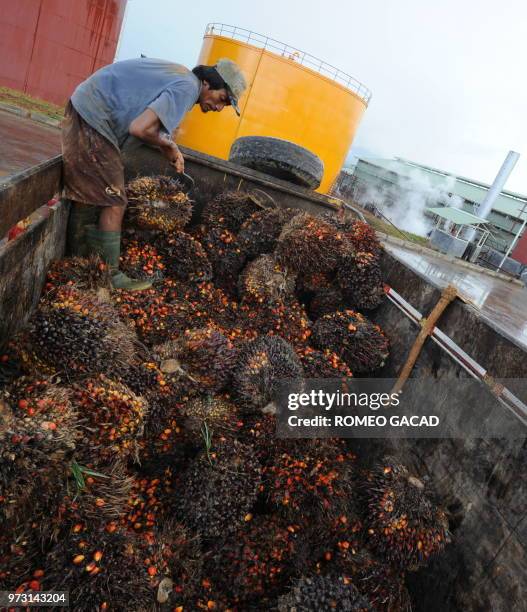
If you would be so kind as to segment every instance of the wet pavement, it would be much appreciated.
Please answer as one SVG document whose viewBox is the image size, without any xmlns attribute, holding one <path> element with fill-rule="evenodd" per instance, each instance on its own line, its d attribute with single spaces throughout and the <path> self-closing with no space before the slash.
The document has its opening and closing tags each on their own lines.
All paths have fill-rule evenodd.
<svg viewBox="0 0 527 612">
<path fill-rule="evenodd" d="M 60 130 L 11 113 L 0 111 L 0 183 L 2 178 L 25 169 L 56 155 L 61 152 L 60 141 Z"/>
<path fill-rule="evenodd" d="M 462 267 L 448 261 L 388 243 L 384 243 L 385 248 L 389 253 L 436 286 L 442 288 L 449 284 L 454 285 L 458 290 L 492 327 L 499 331 L 522 348 L 527 349 L 527 289 L 516 284 Z"/>
</svg>

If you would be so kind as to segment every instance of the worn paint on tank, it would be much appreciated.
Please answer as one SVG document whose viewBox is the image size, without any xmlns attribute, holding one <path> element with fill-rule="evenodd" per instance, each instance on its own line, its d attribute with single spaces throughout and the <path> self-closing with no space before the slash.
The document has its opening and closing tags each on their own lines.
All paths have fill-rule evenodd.
<svg viewBox="0 0 527 612">
<path fill-rule="evenodd" d="M 77 85 L 99 68 L 113 61 L 118 41 L 127 0 L 17 0 L 9 3 L 8 10 L 0 12 L 0 84 L 58 104 L 64 104 Z"/>
<path fill-rule="evenodd" d="M 202 114 L 199 108 L 194 108 L 181 125 L 178 140 L 181 144 L 202 152 L 228 160 L 230 148 L 236 138 L 244 136 L 268 136 L 287 139 L 308 149 L 320 157 L 324 164 L 324 178 L 318 191 L 326 193 L 337 177 L 344 162 L 366 107 L 365 102 L 350 90 L 336 82 L 296 62 L 293 58 L 283 57 L 246 43 L 221 36 L 205 35 L 198 64 L 213 64 L 222 57 L 227 57 L 238 63 L 247 78 L 250 87 L 240 100 L 241 117 L 237 117 L 233 110 L 228 107 L 220 113 Z"/>
</svg>

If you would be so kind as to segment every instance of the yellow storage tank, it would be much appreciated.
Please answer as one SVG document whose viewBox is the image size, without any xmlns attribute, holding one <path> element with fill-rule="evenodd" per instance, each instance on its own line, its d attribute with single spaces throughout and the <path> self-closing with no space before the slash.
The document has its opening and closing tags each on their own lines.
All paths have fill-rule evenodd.
<svg viewBox="0 0 527 612">
<path fill-rule="evenodd" d="M 240 66 L 250 86 L 240 101 L 241 117 L 228 109 L 220 113 L 203 114 L 197 105 L 187 116 L 179 128 L 178 143 L 188 147 L 227 160 L 232 143 L 241 136 L 268 136 L 289 140 L 315 153 L 324 162 L 324 175 L 318 191 L 325 193 L 329 191 L 344 162 L 363 114 L 371 97 L 371 92 L 354 78 L 306 53 L 264 36 L 237 27 L 214 23 L 207 26 L 198 64 L 212 65 L 222 57 L 230 58 Z"/>
</svg>

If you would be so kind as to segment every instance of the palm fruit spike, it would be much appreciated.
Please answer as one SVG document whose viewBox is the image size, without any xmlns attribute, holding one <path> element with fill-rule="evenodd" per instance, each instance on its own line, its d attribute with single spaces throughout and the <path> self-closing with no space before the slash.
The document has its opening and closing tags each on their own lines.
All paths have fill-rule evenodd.
<svg viewBox="0 0 527 612">
<path fill-rule="evenodd" d="M 311 378 L 315 379 L 320 378 L 324 379 L 351 378 L 353 375 L 350 369 L 344 361 L 335 353 L 327 349 L 323 350 L 317 350 L 310 347 L 305 348 L 297 351 L 301 361 L 306 379 Z"/>
<path fill-rule="evenodd" d="M 313 338 L 315 343 L 319 348 L 332 350 L 340 356 L 348 365 L 355 376 L 360 373 L 369 373 L 383 366 L 389 354 L 389 342 L 379 326 L 373 324 L 361 314 L 351 310 L 345 310 L 326 315 L 318 319 L 313 326 Z"/>
<path fill-rule="evenodd" d="M 71 287 L 62 287 L 40 302 L 36 311 L 29 322 L 27 361 L 41 361 L 55 371 L 63 371 L 70 377 L 89 374 L 110 369 L 115 365 L 129 362 L 134 352 L 135 335 L 127 326 L 120 322 L 115 311 L 111 305 L 100 300 L 92 292 L 81 292 Z"/>
<path fill-rule="evenodd" d="M 431 556 L 441 551 L 449 541 L 448 522 L 444 511 L 436 506 L 427 494 L 425 483 L 409 473 L 406 467 L 393 458 L 387 457 L 369 473 L 364 483 L 367 502 L 367 531 L 369 541 L 377 553 L 401 569 L 414 569 L 427 565 Z"/>
<path fill-rule="evenodd" d="M 239 191 L 228 191 L 218 195 L 203 208 L 202 219 L 204 224 L 210 227 L 217 227 L 228 230 L 236 234 L 240 229 L 243 223 L 254 213 L 263 208 L 258 199 L 254 195 Z"/>
<path fill-rule="evenodd" d="M 396 611 L 409 612 L 412 608 L 409 594 L 405 586 L 405 574 L 387 563 L 376 558 L 363 546 L 352 552 L 350 548 L 345 549 L 337 546 L 333 553 L 326 552 L 322 563 L 317 564 L 317 570 L 333 575 L 337 575 L 356 584 L 361 593 L 374 609 L 380 612 L 392 612 Z"/>
<path fill-rule="evenodd" d="M 256 500 L 261 478 L 261 469 L 259 463 L 254 459 L 251 447 L 230 439 L 217 438 L 205 427 L 203 437 L 205 448 L 190 464 L 182 476 L 177 490 L 186 492 L 184 496 L 177 494 L 174 500 L 174 507 L 182 521 L 204 538 L 218 538 L 231 534 L 242 525 Z"/>
<path fill-rule="evenodd" d="M 162 235 L 156 240 L 155 245 L 162 258 L 162 262 L 167 276 L 172 278 L 181 280 L 185 282 L 201 282 L 210 280 L 212 276 L 212 267 L 206 252 L 201 244 L 195 239 L 187 233 L 180 231 L 176 231 L 166 235 Z"/>
<path fill-rule="evenodd" d="M 288 592 L 278 599 L 277 612 L 310 612 L 314 610 L 322 612 L 332 612 L 336 610 L 350 612 L 368 612 L 372 609 L 369 603 L 360 593 L 356 586 L 346 577 L 314 575 L 310 577 L 303 577 L 296 581 Z"/>
<path fill-rule="evenodd" d="M 209 391 L 218 391 L 227 385 L 231 377 L 236 361 L 237 353 L 231 341 L 213 327 L 188 330 L 177 341 L 163 345 L 157 349 L 157 354 L 165 361 L 161 365 L 161 371 L 165 372 L 170 359 L 174 361 L 174 371 L 182 370 L 195 385 Z"/>
<path fill-rule="evenodd" d="M 311 319 L 315 320 L 323 316 L 346 308 L 344 297 L 341 291 L 338 287 L 333 286 L 316 291 L 309 301 L 308 308 L 308 312 Z"/>
<path fill-rule="evenodd" d="M 352 480 L 355 457 L 339 444 L 329 441 L 322 444 L 315 445 L 306 445 L 304 449 L 292 446 L 291 453 L 284 452 L 273 457 L 263 471 L 263 484 L 264 494 L 272 506 L 291 519 L 298 522 L 311 521 L 315 524 L 334 519 L 338 519 L 343 515 L 352 495 L 354 486 Z"/>
<path fill-rule="evenodd" d="M 146 279 L 150 279 L 156 281 L 161 280 L 164 276 L 165 266 L 160 255 L 154 246 L 134 240 L 123 240 L 123 247 L 121 255 L 121 269 L 135 278 Z"/>
<path fill-rule="evenodd" d="M 44 575 L 40 581 L 40 589 L 45 590 L 67 590 L 70 594 L 70 604 L 73 609 L 88 610 L 145 610 L 153 608 L 156 597 L 157 578 L 148 571 L 151 565 L 145 563 L 145 557 L 142 550 L 142 542 L 137 536 L 127 533 L 121 528 L 117 527 L 113 530 L 101 529 L 99 524 L 87 523 L 79 533 L 73 530 L 59 541 L 48 554 L 44 562 Z"/>
<path fill-rule="evenodd" d="M 289 301 L 294 294 L 295 287 L 296 275 L 277 263 L 271 255 L 262 255 L 248 264 L 240 275 L 238 282 L 238 293 L 243 302 L 250 304 L 270 304 Z"/>
<path fill-rule="evenodd" d="M 69 391 L 46 382 L 22 377 L 4 389 L 0 403 L 0 518 L 4 526 L 20 524 L 30 509 L 35 518 L 42 514 L 52 511 L 63 483 L 65 466 L 74 453 L 77 434 L 76 425 L 76 416 L 71 404 Z"/>
<path fill-rule="evenodd" d="M 242 346 L 233 376 L 233 387 L 236 395 L 241 403 L 241 408 L 248 411 L 261 409 L 277 399 L 280 382 L 287 380 L 292 388 L 301 388 L 302 384 L 303 371 L 300 362 L 293 349 L 286 341 L 277 336 L 262 336 L 248 342 Z"/>
<path fill-rule="evenodd" d="M 201 436 L 205 427 L 215 435 L 220 435 L 224 437 L 237 435 L 242 425 L 238 418 L 236 405 L 232 402 L 228 396 L 215 396 L 207 395 L 194 398 L 182 405 L 180 412 L 185 418 L 184 423 L 184 428 L 196 436 Z"/>
<path fill-rule="evenodd" d="M 171 609 L 177 609 L 180 604 L 188 602 L 195 594 L 199 587 L 202 574 L 203 556 L 201 551 L 199 538 L 193 536 L 185 526 L 169 519 L 165 521 L 162 527 L 154 532 L 154 540 L 145 551 L 149 553 L 149 568 L 154 567 L 157 571 L 155 575 L 159 583 L 156 593 L 157 602 L 161 604 L 165 603 L 174 605 Z M 170 582 L 164 590 L 161 582 L 164 576 L 164 582 Z"/>
<path fill-rule="evenodd" d="M 373 227 L 366 223 L 355 218 L 343 209 L 335 213 L 326 213 L 322 215 L 324 219 L 344 235 L 355 251 L 371 253 L 378 258 L 382 252 L 382 247 Z"/>
<path fill-rule="evenodd" d="M 205 565 L 204 572 L 223 592 L 227 594 L 240 609 L 255 609 L 250 606 L 258 605 L 258 609 L 272 610 L 271 602 L 287 583 L 293 571 L 293 561 L 296 550 L 296 542 L 301 526 L 282 520 L 278 517 L 264 515 L 255 517 L 249 513 L 234 535 L 213 549 L 212 557 Z M 225 572 L 226 566 L 231 571 Z"/>
<path fill-rule="evenodd" d="M 337 275 L 338 282 L 348 303 L 352 304 L 359 309 L 373 309 L 378 307 L 382 302 L 385 295 L 384 291 L 382 273 L 376 256 L 370 253 L 362 252 L 350 252 L 341 261 Z"/>
<path fill-rule="evenodd" d="M 234 233 L 227 229 L 217 226 L 212 226 L 206 233 L 201 242 L 212 265 L 213 277 L 216 284 L 230 294 L 235 296 L 238 276 L 244 265 L 246 257 L 239 246 L 238 241 Z"/>
<path fill-rule="evenodd" d="M 284 209 L 280 208 L 270 208 L 255 212 L 249 218 L 245 220 L 240 229 L 238 236 L 240 247 L 248 258 L 255 258 L 264 254 L 269 254 L 273 252 L 276 246 L 276 242 L 284 225 L 300 212 L 297 210 L 289 208 Z"/>
<path fill-rule="evenodd" d="M 182 191 L 181 184 L 176 180 L 167 176 L 157 176 L 153 177 L 140 177 L 128 183 L 126 190 L 130 204 L 129 215 L 138 227 L 143 229 L 158 230 L 164 232 L 170 232 L 183 229 L 191 219 L 192 213 L 192 205 L 186 194 Z"/>
<path fill-rule="evenodd" d="M 137 438 L 142 433 L 143 423 L 147 413 L 148 407 L 145 400 L 135 395 L 127 386 L 109 379 L 102 374 L 75 385 L 74 390 L 74 398 L 78 410 L 83 437 L 77 446 L 77 455 L 82 463 L 99 465 L 120 458 L 124 459 L 135 456 L 137 452 Z"/>
<path fill-rule="evenodd" d="M 278 240 L 276 254 L 278 261 L 298 273 L 308 274 L 330 272 L 336 268 L 346 243 L 341 234 L 321 218 L 304 212 L 297 215 L 288 223 L 284 226 Z"/>
<path fill-rule="evenodd" d="M 46 277 L 46 283 L 45 290 L 51 290 L 62 285 L 71 285 L 80 290 L 96 290 L 100 288 L 111 289 L 111 284 L 108 266 L 97 255 L 93 255 L 88 258 L 72 257 L 56 261 L 52 263 Z"/>
</svg>

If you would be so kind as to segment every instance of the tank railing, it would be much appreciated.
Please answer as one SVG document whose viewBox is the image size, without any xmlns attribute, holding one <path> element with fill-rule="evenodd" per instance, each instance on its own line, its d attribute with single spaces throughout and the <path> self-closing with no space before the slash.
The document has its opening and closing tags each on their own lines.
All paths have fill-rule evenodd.
<svg viewBox="0 0 527 612">
<path fill-rule="evenodd" d="M 363 84 L 352 76 L 308 53 L 264 35 L 240 27 L 219 23 L 209 23 L 206 28 L 205 35 L 216 35 L 225 36 L 269 50 L 307 67 L 332 80 L 341 84 L 355 93 L 367 104 L 371 101 L 372 92 Z"/>
</svg>

